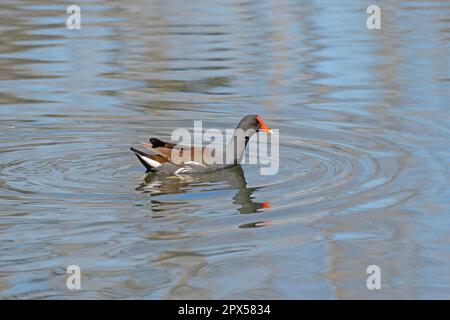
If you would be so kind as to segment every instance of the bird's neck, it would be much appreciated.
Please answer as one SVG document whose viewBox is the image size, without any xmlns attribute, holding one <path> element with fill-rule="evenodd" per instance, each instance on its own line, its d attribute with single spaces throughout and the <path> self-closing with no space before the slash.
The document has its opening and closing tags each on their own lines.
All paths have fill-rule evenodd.
<svg viewBox="0 0 450 320">
<path fill-rule="evenodd" d="M 239 134 L 235 131 L 232 137 L 227 145 L 226 150 L 227 163 L 231 163 L 230 162 L 231 159 L 232 163 L 237 164 L 241 163 L 243 157 L 249 140 L 251 136 L 249 135 Z"/>
</svg>

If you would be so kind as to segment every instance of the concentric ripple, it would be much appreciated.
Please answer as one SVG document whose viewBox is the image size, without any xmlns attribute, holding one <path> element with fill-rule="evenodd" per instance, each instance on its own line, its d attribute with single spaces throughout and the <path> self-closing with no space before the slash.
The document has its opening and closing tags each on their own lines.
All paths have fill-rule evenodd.
<svg viewBox="0 0 450 320">
<path fill-rule="evenodd" d="M 38 1 L 2 1 L 0 13 L 2 44 L 0 55 L 0 298 L 83 298 L 218 299 L 449 298 L 448 236 L 450 224 L 448 212 L 449 187 L 448 62 L 448 8 L 440 1 L 404 2 L 383 8 L 396 15 L 380 33 L 365 29 L 364 9 L 358 1 L 334 6 L 325 1 L 177 1 L 99 1 L 92 5 L 82 4 L 82 30 L 68 30 L 64 24 L 65 7 L 57 0 Z M 247 165 L 204 175 L 180 177 L 148 175 L 128 147 L 154 136 L 168 139 L 175 128 L 192 128 L 194 120 L 204 120 L 203 128 L 231 129 L 245 114 L 259 114 L 271 128 L 280 130 L 279 172 L 275 175 L 261 176 L 259 166 Z M 383 290 L 366 290 L 365 268 L 372 263 L 383 267 Z M 73 292 L 65 288 L 66 267 L 74 263 L 83 269 L 82 291 Z"/>
<path fill-rule="evenodd" d="M 38 195 L 44 198 L 65 198 L 79 201 L 87 195 L 90 201 L 99 202 L 126 198 L 133 187 L 139 192 L 152 194 L 157 207 L 174 208 L 166 203 L 182 204 L 187 208 L 201 212 L 213 203 L 214 210 L 220 211 L 220 204 L 227 208 L 227 203 L 216 200 L 219 195 L 225 201 L 231 195 L 247 194 L 241 199 L 240 208 L 250 205 L 248 212 L 254 212 L 270 207 L 262 204 L 268 202 L 272 209 L 319 205 L 324 208 L 353 206 L 370 196 L 372 202 L 378 197 L 386 197 L 386 186 L 400 170 L 397 159 L 407 155 L 392 142 L 365 136 L 356 130 L 333 130 L 303 124 L 300 131 L 287 121 L 280 129 L 281 143 L 280 147 L 279 172 L 275 175 L 261 176 L 258 165 L 243 165 L 244 171 L 228 170 L 225 174 L 221 172 L 197 176 L 167 177 L 148 176 L 136 187 L 124 184 L 143 171 L 124 144 L 109 141 L 109 134 L 94 141 L 69 139 L 52 143 L 35 141 L 22 143 L 4 151 L 7 161 L 3 166 L 2 175 L 14 177 L 4 180 L 8 187 L 2 189 L 26 195 Z M 385 192 L 376 193 L 379 188 Z M 286 121 L 280 120 L 281 125 Z M 201 198 L 194 195 L 201 194 Z"/>
<path fill-rule="evenodd" d="M 355 128 L 347 130 L 332 130 L 303 124 L 301 130 L 291 126 L 287 126 L 280 129 L 281 144 L 280 151 L 280 170 L 276 176 L 262 176 L 255 181 L 256 186 L 264 187 L 272 195 L 271 200 L 277 207 L 287 209 L 294 206 L 299 210 L 305 210 L 306 206 L 315 206 L 325 210 L 334 208 L 342 210 L 360 203 L 371 202 L 388 196 L 390 190 L 388 186 L 400 171 L 400 160 L 407 157 L 407 152 L 398 147 L 394 142 L 375 138 L 376 136 L 364 135 Z M 398 202 L 404 197 L 400 195 Z"/>
</svg>

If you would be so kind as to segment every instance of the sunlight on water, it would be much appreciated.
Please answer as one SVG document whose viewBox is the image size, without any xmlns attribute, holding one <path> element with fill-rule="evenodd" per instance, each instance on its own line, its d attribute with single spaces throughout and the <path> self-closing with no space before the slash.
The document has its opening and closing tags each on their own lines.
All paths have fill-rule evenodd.
<svg viewBox="0 0 450 320">
<path fill-rule="evenodd" d="M 3 1 L 0 5 L 0 249 L 0 298 L 263 298 L 386 298 L 448 298 L 450 293 L 449 198 L 449 105 L 450 7 L 448 1 L 378 1 L 383 11 L 382 30 L 366 29 L 366 3 L 359 1 L 248 1 L 197 1 L 193 3 L 170 1 L 99 1 L 83 5 L 81 30 L 66 29 L 66 5 L 54 0 L 39 1 Z M 193 120 L 203 120 L 204 128 L 231 129 L 246 114 L 260 114 L 269 126 L 280 131 L 280 168 L 277 175 L 261 176 L 258 166 L 248 165 L 203 175 L 179 177 L 147 175 L 128 147 L 153 136 L 168 140 L 174 128 L 193 128 Z M 82 290 L 73 292 L 65 287 L 67 265 L 81 266 Z M 366 289 L 366 267 L 375 264 L 382 268 L 382 290 Z"/>
</svg>

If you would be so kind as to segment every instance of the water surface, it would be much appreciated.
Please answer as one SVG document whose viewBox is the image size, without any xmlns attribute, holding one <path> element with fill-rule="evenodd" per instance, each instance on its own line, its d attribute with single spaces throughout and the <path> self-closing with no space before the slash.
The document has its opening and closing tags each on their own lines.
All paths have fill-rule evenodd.
<svg viewBox="0 0 450 320">
<path fill-rule="evenodd" d="M 261 299 L 450 298 L 449 134 L 450 26 L 448 1 L 382 1 L 382 31 L 366 29 L 366 1 L 193 1 L 108 1 L 82 2 L 82 29 L 69 31 L 65 26 L 66 8 L 72 2 L 9 0 L 0 3 L 0 298 L 143 298 L 147 299 L 256 298 Z M 147 175 L 128 147 L 153 136 L 168 138 L 174 128 L 193 126 L 193 120 L 203 120 L 204 128 L 232 129 L 245 114 L 260 114 L 270 127 L 280 129 L 280 170 L 276 176 L 261 176 L 259 167 L 250 165 L 201 176 L 173 178 Z M 65 289 L 66 266 L 78 264 L 82 271 L 82 291 Z M 366 267 L 375 264 L 382 270 L 382 290 L 366 289 Z"/>
</svg>

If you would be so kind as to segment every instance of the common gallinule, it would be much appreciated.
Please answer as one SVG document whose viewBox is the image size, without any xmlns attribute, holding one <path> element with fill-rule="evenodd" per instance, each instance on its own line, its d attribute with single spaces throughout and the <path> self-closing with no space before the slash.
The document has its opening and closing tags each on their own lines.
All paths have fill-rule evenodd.
<svg viewBox="0 0 450 320">
<path fill-rule="evenodd" d="M 247 115 L 240 121 L 224 151 L 228 160 L 231 154 L 231 161 L 221 161 L 224 163 L 214 163 L 208 157 L 207 153 L 203 147 L 189 146 L 183 146 L 171 143 L 165 142 L 156 138 L 150 138 L 150 143 L 141 143 L 150 153 L 144 152 L 132 147 L 130 148 L 147 170 L 147 172 L 163 173 L 168 174 L 179 174 L 208 172 L 221 169 L 239 164 L 243 157 L 248 142 L 252 135 L 260 131 L 271 133 L 273 131 L 268 128 L 258 115 Z M 177 155 L 176 159 L 173 155 Z"/>
</svg>

